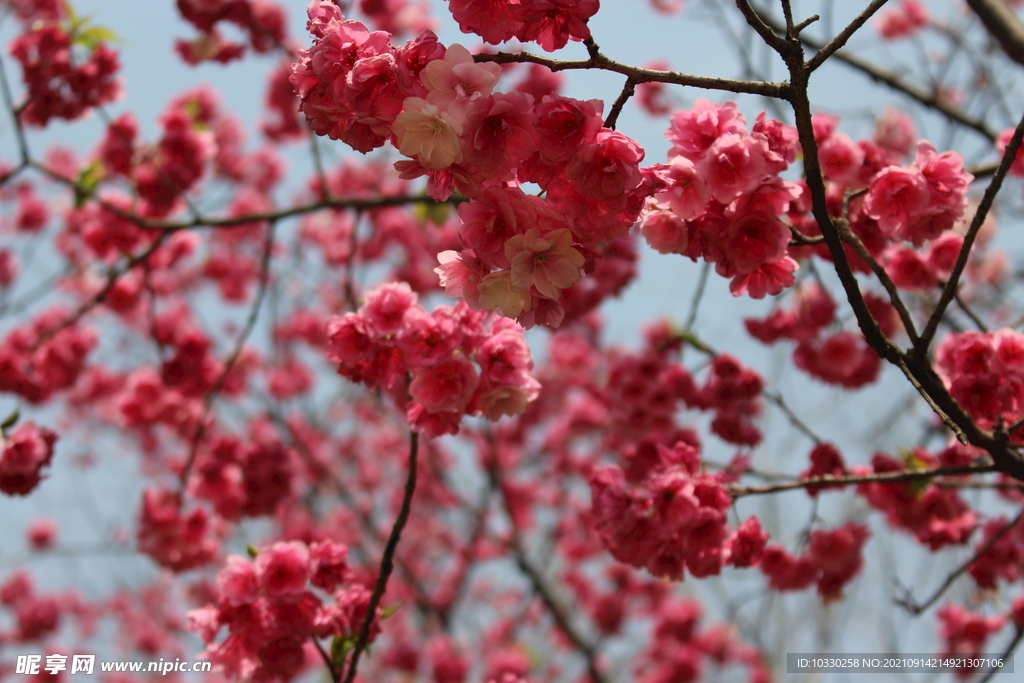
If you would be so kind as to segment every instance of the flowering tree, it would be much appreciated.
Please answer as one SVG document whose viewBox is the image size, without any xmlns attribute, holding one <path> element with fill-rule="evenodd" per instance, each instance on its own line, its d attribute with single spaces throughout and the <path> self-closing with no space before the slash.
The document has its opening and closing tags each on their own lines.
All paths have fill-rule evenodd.
<svg viewBox="0 0 1024 683">
<path fill-rule="evenodd" d="M 825 3 L 812 14 L 790 2 L 639 2 L 633 11 L 685 23 L 703 12 L 734 35 L 743 79 L 623 63 L 601 48 L 599 0 L 455 0 L 435 8 L 399 0 L 312 0 L 302 35 L 288 31 L 286 9 L 268 0 L 177 0 L 192 37 L 176 41 L 176 57 L 191 65 L 267 60 L 265 111 L 255 138 L 208 86 L 172 94 L 150 138 L 134 113 L 116 109 L 122 86 L 116 35 L 57 0 L 2 0 L 0 8 L 16 33 L 0 66 L 0 87 L 9 121 L 0 182 L 3 240 L 0 250 L 0 387 L 9 415 L 1 427 L 0 486 L 8 510 L 45 490 L 49 471 L 123 464 L 98 450 L 129 455 L 144 479 L 129 532 L 112 532 L 101 550 L 147 556 L 154 578 L 107 594 L 43 587 L 25 558 L 0 573 L 0 679 L 24 652 L 108 651 L 152 659 L 208 658 L 216 680 L 286 681 L 307 673 L 337 682 L 401 680 L 463 682 L 773 680 L 797 646 L 835 652 L 836 639 L 767 638 L 759 629 L 785 618 L 707 592 L 810 595 L 799 607 L 825 625 L 865 577 L 899 570 L 916 550 L 885 560 L 882 539 L 919 549 L 936 573 L 912 588 L 884 588 L 931 633 L 934 654 L 1011 653 L 1024 634 L 1024 337 L 1012 248 L 997 237 L 996 211 L 1011 221 L 1021 199 L 999 191 L 1024 172 L 1019 64 L 1024 64 L 1024 26 L 1004 0 L 932 8 L 917 0 Z M 607 343 L 600 310 L 652 265 L 651 250 L 664 254 L 696 291 L 685 318 L 654 319 L 630 348 Z M 900 414 L 910 425 L 873 453 L 870 434 L 842 439 L 758 372 L 773 364 L 787 387 L 817 397 L 909 392 Z M 874 111 L 860 133 L 811 99 L 820 78 L 852 82 L 866 76 L 894 106 Z M 733 298 L 715 305 L 770 352 L 701 330 L 697 308 L 718 277 Z M 643 110 L 669 143 L 664 158 L 648 158 L 633 132 L 616 128 L 628 108 Z M 103 133 L 77 153 L 40 136 L 90 114 Z M 563 95 L 576 72 L 612 73 L 619 85 L 588 100 Z M 24 532 L 36 556 L 67 548 L 52 519 L 38 518 Z M 949 669 L 961 679 L 991 677 L 991 666 L 964 659 Z M 769 414 L 782 415 L 790 442 L 764 438 Z M 286 175 L 285 154 L 306 158 L 302 178 Z M 844 641 L 847 651 L 884 648 L 866 637 Z M 463 44 L 437 38 L 445 24 L 462 30 Z M 879 44 L 902 68 L 870 58 Z M 71 673 L 57 663 L 40 674 L 61 680 Z M 778 514 L 777 500 L 811 514 Z"/>
</svg>

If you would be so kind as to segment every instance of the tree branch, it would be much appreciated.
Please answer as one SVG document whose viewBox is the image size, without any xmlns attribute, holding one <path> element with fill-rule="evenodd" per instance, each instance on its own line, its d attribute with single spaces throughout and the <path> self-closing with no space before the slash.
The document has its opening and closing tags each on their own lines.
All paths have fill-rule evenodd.
<svg viewBox="0 0 1024 683">
<path fill-rule="evenodd" d="M 394 524 L 382 557 L 380 568 L 375 587 L 370 599 L 344 682 L 353 683 L 356 677 L 359 660 L 368 643 L 370 632 L 376 616 L 376 611 L 386 590 L 388 581 L 394 567 L 394 558 L 402 532 L 408 520 L 413 496 L 415 492 L 417 477 L 419 438 L 418 432 L 412 430 L 410 438 L 409 470 L 402 502 L 399 514 Z"/>
<path fill-rule="evenodd" d="M 781 492 L 829 485 L 834 486 L 845 486 L 868 483 L 894 483 L 927 479 L 943 476 L 959 476 L 971 474 L 981 474 L 994 472 L 992 464 L 939 468 L 927 470 L 912 470 L 861 475 L 824 475 L 786 482 L 743 487 L 730 485 L 729 492 L 734 499 L 754 495 L 763 495 Z"/>
<path fill-rule="evenodd" d="M 966 0 L 966 3 L 977 16 L 990 35 L 997 41 L 1004 52 L 1009 58 L 1024 66 L 1024 26 L 1013 11 L 1001 0 Z"/>
<path fill-rule="evenodd" d="M 888 0 L 873 0 L 869 6 L 863 11 L 845 28 L 827 44 L 820 48 L 816 54 L 806 63 L 806 68 L 810 73 L 817 69 L 830 57 L 845 45 L 855 32 L 859 30 Z"/>
<path fill-rule="evenodd" d="M 658 82 L 738 93 L 745 93 L 785 99 L 789 84 L 768 82 L 735 80 L 691 75 L 672 71 L 662 71 L 632 66 L 611 59 L 598 52 L 591 59 L 571 61 L 552 59 L 523 51 L 515 53 L 478 54 L 473 57 L 478 62 L 492 62 L 500 64 L 519 63 L 532 63 L 544 65 L 553 71 L 594 69 L 610 71 L 622 74 L 633 80 L 635 84 L 650 82 Z"/>
<path fill-rule="evenodd" d="M 996 533 L 977 550 L 972 557 L 958 567 L 954 572 L 949 575 L 941 586 L 923 603 L 917 603 L 909 595 L 895 601 L 914 615 L 918 615 L 925 611 L 938 600 L 953 583 L 976 561 L 989 552 L 994 545 L 1024 518 L 1024 508 L 1015 518 Z"/>
</svg>

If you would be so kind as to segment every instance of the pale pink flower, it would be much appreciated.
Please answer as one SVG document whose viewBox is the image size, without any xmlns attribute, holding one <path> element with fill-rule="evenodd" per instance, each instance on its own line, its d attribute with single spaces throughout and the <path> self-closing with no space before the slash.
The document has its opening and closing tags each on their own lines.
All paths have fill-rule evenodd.
<svg viewBox="0 0 1024 683">
<path fill-rule="evenodd" d="M 453 298 L 462 298 L 474 309 L 480 308 L 478 289 L 479 284 L 487 272 L 484 266 L 471 250 L 466 250 L 459 252 L 448 250 L 438 254 L 439 267 L 435 268 L 434 272 L 438 274 L 441 287 L 445 289 L 446 295 Z"/>
<path fill-rule="evenodd" d="M 560 298 L 560 290 L 570 287 L 580 278 L 580 270 L 586 261 L 581 253 L 572 247 L 573 238 L 569 229 L 563 228 L 542 236 L 536 229 L 531 229 L 523 235 L 516 235 L 506 243 L 505 252 L 512 266 L 512 283 L 519 287 L 528 288 L 532 286 L 544 297 L 554 300 Z"/>
<path fill-rule="evenodd" d="M 485 310 L 497 310 L 503 315 L 510 318 L 516 318 L 531 308 L 532 298 L 527 288 L 515 285 L 512 281 L 512 273 L 508 271 L 499 271 L 486 275 L 478 284 L 479 298 L 479 307 Z"/>
<path fill-rule="evenodd" d="M 460 140 L 463 130 L 463 120 L 458 116 L 443 110 L 421 98 L 410 97 L 405 99 L 403 103 L 404 111 L 397 116 L 392 126 L 392 130 L 398 140 L 399 151 L 406 156 L 415 157 L 426 170 L 431 171 L 443 170 L 454 164 L 462 161 L 463 154 Z"/>
<path fill-rule="evenodd" d="M 913 147 L 918 135 L 917 131 L 912 119 L 906 113 L 888 106 L 876 122 L 874 140 L 876 144 L 894 156 L 898 160 L 906 156 Z"/>
<path fill-rule="evenodd" d="M 477 407 L 490 421 L 496 421 L 503 416 L 519 415 L 524 413 L 529 403 L 536 399 L 540 390 L 540 383 L 527 375 L 524 379 L 524 386 L 497 386 L 482 394 L 478 400 Z"/>
<path fill-rule="evenodd" d="M 420 73 L 420 81 L 428 91 L 426 99 L 435 106 L 444 109 L 457 100 L 472 100 L 490 95 L 501 76 L 501 67 L 494 63 L 476 63 L 471 53 L 461 44 L 453 44 L 447 48 L 444 58 L 430 61 Z"/>
</svg>

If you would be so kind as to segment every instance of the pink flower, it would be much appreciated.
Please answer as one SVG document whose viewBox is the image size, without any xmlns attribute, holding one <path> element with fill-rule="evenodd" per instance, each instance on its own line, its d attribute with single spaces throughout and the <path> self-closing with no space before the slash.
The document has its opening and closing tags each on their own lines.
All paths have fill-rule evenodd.
<svg viewBox="0 0 1024 683">
<path fill-rule="evenodd" d="M 57 535 L 57 526 L 54 520 L 48 517 L 38 517 L 32 521 L 27 530 L 27 538 L 30 546 L 35 550 L 45 550 L 51 548 L 56 543 Z"/>
<path fill-rule="evenodd" d="M 698 172 L 693 162 L 684 157 L 676 157 L 671 162 L 668 168 L 663 175 L 669 182 L 669 187 L 655 195 L 656 201 L 662 205 L 668 205 L 678 218 L 684 221 L 692 220 L 705 213 L 711 195 L 702 174 Z"/>
<path fill-rule="evenodd" d="M 0 451 L 0 491 L 8 495 L 26 495 L 36 488 L 44 476 L 53 456 L 54 445 L 58 438 L 56 433 L 46 428 L 36 426 L 34 422 L 29 421 L 21 424 L 2 440 L 2 451 Z"/>
<path fill-rule="evenodd" d="M 465 108 L 465 121 L 463 129 L 463 147 L 464 165 L 471 172 L 485 178 L 489 177 L 512 178 L 511 169 L 521 161 L 532 155 L 538 147 L 538 136 L 533 125 L 532 101 L 530 96 L 516 92 L 504 94 L 497 94 L 475 100 Z"/>
<path fill-rule="evenodd" d="M 927 8 L 918 0 L 902 0 L 898 6 L 892 6 L 879 13 L 875 26 L 883 38 L 890 40 L 900 39 L 910 37 L 929 24 L 930 18 Z"/>
<path fill-rule="evenodd" d="M 917 251 L 900 244 L 894 244 L 887 248 L 883 254 L 881 259 L 886 270 L 896 287 L 909 291 L 918 290 L 925 291 L 935 288 L 938 282 L 931 270 L 924 256 Z"/>
<path fill-rule="evenodd" d="M 501 66 L 493 63 L 476 63 L 467 49 L 460 44 L 451 44 L 445 53 L 443 59 L 435 59 L 427 63 L 419 75 L 420 80 L 427 90 L 427 101 L 443 110 L 457 100 L 470 101 L 490 95 L 501 74 Z"/>
<path fill-rule="evenodd" d="M 848 185 L 856 179 L 864 159 L 864 151 L 847 135 L 843 133 L 835 133 L 819 144 L 819 155 L 823 173 L 827 179 Z"/>
<path fill-rule="evenodd" d="M 367 292 L 364 300 L 357 313 L 362 316 L 377 333 L 384 334 L 394 334 L 400 330 L 404 323 L 406 314 L 417 306 L 418 298 L 407 283 L 385 283 Z"/>
<path fill-rule="evenodd" d="M 521 23 L 516 32 L 516 37 L 524 41 L 535 41 L 545 50 L 550 52 L 563 48 L 569 40 L 582 41 L 590 37 L 590 32 L 586 21 L 599 10 L 599 0 L 521 0 L 518 12 Z"/>
<path fill-rule="evenodd" d="M 864 201 L 864 210 L 866 214 L 877 221 L 882 231 L 895 239 L 903 239 L 911 232 L 911 225 L 926 209 L 929 198 L 928 184 L 921 170 L 915 167 L 899 167 L 891 166 L 880 172 L 872 181 Z"/>
<path fill-rule="evenodd" d="M 675 214 L 668 211 L 654 211 L 647 214 L 641 222 L 640 233 L 645 239 L 650 247 L 662 254 L 676 253 L 681 254 L 686 254 L 690 243 L 690 236 L 688 226 Z"/>
<path fill-rule="evenodd" d="M 259 597 L 260 585 L 254 568 L 251 562 L 247 559 L 237 555 L 232 555 L 227 558 L 227 565 L 218 572 L 216 582 L 222 598 L 228 605 L 235 607 L 252 603 Z"/>
<path fill-rule="evenodd" d="M 488 310 L 497 310 L 503 315 L 510 318 L 517 318 L 532 308 L 532 296 L 526 287 L 518 286 L 513 283 L 513 274 L 509 271 L 498 271 L 489 274 L 480 280 L 478 287 L 478 302 L 481 309 Z"/>
<path fill-rule="evenodd" d="M 524 233 L 538 223 L 538 213 L 544 202 L 534 197 L 527 195 L 518 187 L 490 186 L 473 199 L 460 205 L 457 212 L 461 221 L 460 232 L 463 242 L 490 265 L 497 268 L 509 268 L 510 264 L 504 252 L 505 243 L 515 235 Z"/>
<path fill-rule="evenodd" d="M 708 148 L 703 156 L 696 164 L 697 171 L 703 177 L 712 197 L 723 204 L 727 204 L 761 184 L 767 174 L 767 145 L 763 139 L 744 134 L 728 134 L 720 137 Z"/>
<path fill-rule="evenodd" d="M 705 153 L 721 136 L 731 134 L 744 134 L 746 130 L 746 121 L 744 116 L 738 112 L 736 102 L 730 101 L 722 104 L 712 103 L 700 97 L 694 104 L 691 110 L 679 110 L 673 116 L 665 137 L 673 144 L 668 153 L 669 159 L 680 154 L 694 162 L 699 161 Z"/>
<path fill-rule="evenodd" d="M 392 125 L 392 130 L 398 141 L 399 151 L 406 156 L 415 157 L 426 170 L 431 171 L 443 170 L 454 164 L 462 161 L 463 155 L 460 137 L 463 131 L 463 120 L 458 116 L 443 110 L 421 98 L 411 97 L 405 99 L 403 103 L 404 111 L 398 115 Z"/>
<path fill-rule="evenodd" d="M 516 235 L 506 243 L 505 252 L 512 266 L 511 282 L 516 286 L 526 288 L 533 287 L 544 297 L 554 300 L 560 298 L 560 290 L 567 288 L 579 279 L 585 259 L 572 245 L 573 241 L 572 233 L 565 227 L 542 236 L 536 229 L 530 229 L 523 235 Z"/>
<path fill-rule="evenodd" d="M 255 559 L 255 571 L 264 595 L 269 599 L 289 601 L 301 596 L 305 591 L 311 575 L 310 559 L 308 547 L 304 543 L 297 541 L 277 542 L 268 548 L 261 550 Z"/>
<path fill-rule="evenodd" d="M 439 253 L 437 257 L 440 264 L 434 271 L 439 276 L 440 286 L 444 289 L 447 296 L 454 298 L 462 298 L 473 308 L 480 308 L 478 288 L 487 271 L 480 261 L 471 250 L 459 252 L 449 250 Z"/>
<path fill-rule="evenodd" d="M 913 147 L 918 135 L 917 131 L 912 119 L 906 113 L 891 107 L 886 107 L 876 122 L 874 141 L 878 146 L 890 153 L 895 161 L 899 161 L 908 154 Z"/>
<path fill-rule="evenodd" d="M 409 389 L 410 395 L 428 411 L 434 413 L 462 413 L 469 404 L 478 383 L 478 377 L 475 365 L 465 357 L 459 356 L 434 366 L 417 370 Z"/>
<path fill-rule="evenodd" d="M 586 197 L 599 201 L 622 200 L 625 193 L 638 187 L 643 180 L 638 166 L 646 154 L 637 142 L 616 131 L 602 129 L 597 135 L 593 143 L 585 145 L 578 151 L 576 157 L 566 168 L 566 175 L 578 192 Z"/>
</svg>

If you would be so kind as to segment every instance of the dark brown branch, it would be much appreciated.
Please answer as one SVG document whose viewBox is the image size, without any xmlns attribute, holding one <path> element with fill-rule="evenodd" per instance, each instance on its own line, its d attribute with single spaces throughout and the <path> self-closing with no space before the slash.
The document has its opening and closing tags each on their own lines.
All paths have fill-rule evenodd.
<svg viewBox="0 0 1024 683">
<path fill-rule="evenodd" d="M 335 683 L 339 683 L 340 679 L 340 674 L 330 656 L 325 650 L 317 637 L 313 636 L 311 639 L 324 662 L 328 670 L 331 680 Z"/>
<path fill-rule="evenodd" d="M 923 603 L 917 603 L 908 595 L 895 601 L 914 615 L 921 614 L 937 601 L 945 592 L 973 563 L 989 552 L 994 545 L 1024 518 L 1024 508 L 1014 519 L 996 533 L 977 550 L 972 557 L 958 567 L 954 572 L 950 574 L 939 588 Z"/>
<path fill-rule="evenodd" d="M 523 51 L 515 53 L 478 54 L 473 57 L 479 62 L 492 62 L 500 64 L 519 63 L 534 63 L 544 65 L 553 71 L 597 69 L 619 73 L 631 79 L 637 84 L 651 82 L 658 82 L 738 93 L 745 93 L 785 99 L 789 84 L 781 83 L 737 80 L 698 76 L 671 71 L 662 71 L 632 66 L 611 59 L 598 52 L 588 60 L 567 61 L 548 58 Z"/>
<path fill-rule="evenodd" d="M 635 93 L 636 82 L 629 78 L 627 78 L 622 91 L 613 104 L 607 117 L 604 123 L 604 127 L 614 130 L 616 127 L 617 120 L 625 104 Z"/>
<path fill-rule="evenodd" d="M 875 0 L 863 11 L 845 28 L 827 44 L 820 48 L 816 54 L 805 64 L 808 71 L 813 71 L 820 67 L 826 60 L 845 45 L 855 32 L 859 30 L 888 0 Z"/>
<path fill-rule="evenodd" d="M 989 464 L 939 468 L 927 470 L 912 470 L 861 475 L 825 475 L 786 482 L 744 487 L 732 486 L 728 489 L 733 499 L 753 495 L 763 495 L 781 492 L 829 485 L 836 486 L 845 486 L 868 483 L 893 483 L 922 480 L 942 476 L 959 476 L 994 472 L 993 466 Z"/>
<path fill-rule="evenodd" d="M 1024 638 L 1024 625 L 1018 625 L 1013 638 L 1001 656 L 1004 661 L 1010 658 L 1016 649 Z M 977 683 L 988 683 L 994 675 L 1006 671 L 998 667 L 992 667 Z"/>
<path fill-rule="evenodd" d="M 787 50 L 788 42 L 775 32 L 776 30 L 785 33 L 785 28 L 780 29 L 770 26 L 754 9 L 747 0 L 736 0 L 736 5 L 749 25 L 759 34 L 765 43 L 781 55 Z"/>
<path fill-rule="evenodd" d="M 409 469 L 402 502 L 399 514 L 394 524 L 382 557 L 379 574 L 352 654 L 347 674 L 344 683 L 353 683 L 357 673 L 358 663 L 362 653 L 367 647 L 371 629 L 376 616 L 376 611 L 386 590 L 388 581 L 394 567 L 394 558 L 401 535 L 410 515 L 412 499 L 415 492 L 417 477 L 419 438 L 418 432 L 412 431 L 410 436 Z"/>
<path fill-rule="evenodd" d="M 1004 52 L 1009 58 L 1024 66 L 1024 27 L 1012 9 L 1007 6 L 1002 0 L 966 0 L 966 3 L 978 17 L 990 35 L 997 41 Z"/>
<path fill-rule="evenodd" d="M 973 117 L 957 107 L 943 100 L 936 93 L 927 91 L 906 81 L 896 72 L 885 69 L 844 50 L 840 49 L 831 54 L 830 58 L 837 60 L 859 71 L 873 80 L 889 87 L 944 115 L 949 119 L 979 133 L 993 142 L 998 134 L 992 131 L 984 121 Z M 799 39 L 808 49 L 821 50 L 825 45 L 821 42 L 800 34 Z M 776 30 L 783 30 L 772 19 L 763 17 L 764 21 Z"/>
<path fill-rule="evenodd" d="M 898 313 L 906 331 L 912 342 L 916 342 L 918 335 L 913 319 L 895 285 L 885 270 L 868 250 L 860 239 L 851 229 L 845 218 L 835 222 L 842 240 L 851 246 L 860 258 L 867 263 L 886 291 L 893 306 Z"/>
</svg>

